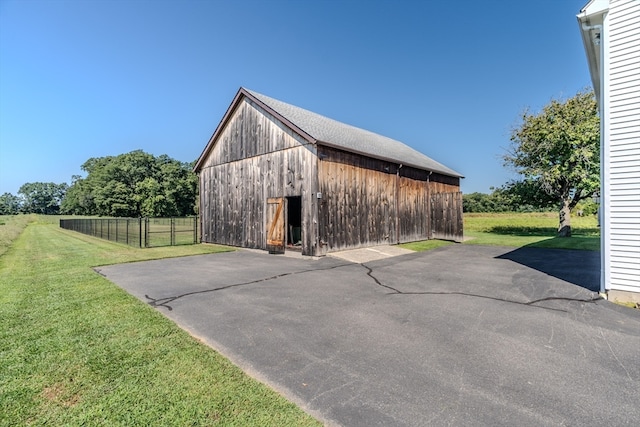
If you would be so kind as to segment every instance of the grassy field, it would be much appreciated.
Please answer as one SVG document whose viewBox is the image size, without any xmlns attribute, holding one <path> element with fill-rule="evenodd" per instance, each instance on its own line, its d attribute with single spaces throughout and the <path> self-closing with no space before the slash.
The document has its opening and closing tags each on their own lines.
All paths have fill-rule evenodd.
<svg viewBox="0 0 640 427">
<path fill-rule="evenodd" d="M 6 243 L 12 237 L 3 237 L 0 247 L 4 252 L 0 260 L 0 426 L 33 425 L 173 426 L 214 425 L 307 426 L 319 423 L 266 386 L 250 378 L 220 355 L 190 336 L 161 314 L 128 294 L 93 271 L 90 267 L 108 264 L 221 251 L 227 248 L 211 245 L 199 245 L 138 249 L 59 229 L 56 218 L 30 217 L 3 218 L 3 234 L 15 236 L 24 230 L 10 246 Z"/>
<path fill-rule="evenodd" d="M 472 214 L 466 213 L 464 217 L 464 224 L 465 244 L 487 245 L 521 247 L 525 246 L 549 248 L 588 250 L 600 251 L 600 243 L 599 230 L 595 216 L 572 218 L 572 226 L 573 236 L 569 238 L 555 238 L 558 222 L 557 213 L 518 213 Z M 413 250 L 420 251 L 454 243 L 431 240 L 427 241 L 408 243 L 400 246 Z"/>
<path fill-rule="evenodd" d="M 37 217 L 36 215 L 27 215 L 5 216 L 0 215 L 0 257 L 8 249 L 10 245 L 19 235 L 27 225 L 30 222 L 36 221 Z"/>
<path fill-rule="evenodd" d="M 558 213 L 500 213 L 498 214 L 464 214 L 464 227 L 465 237 L 473 238 L 465 243 L 471 244 L 513 246 L 518 247 L 525 246 L 568 249 L 593 250 L 600 250 L 599 230 L 596 216 L 580 217 L 572 217 L 572 238 L 555 238 L 558 224 Z"/>
</svg>

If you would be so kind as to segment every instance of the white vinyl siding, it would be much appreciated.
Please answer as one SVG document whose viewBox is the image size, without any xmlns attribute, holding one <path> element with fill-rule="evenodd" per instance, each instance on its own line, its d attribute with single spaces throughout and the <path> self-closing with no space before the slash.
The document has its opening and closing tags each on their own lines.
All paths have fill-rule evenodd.
<svg viewBox="0 0 640 427">
<path fill-rule="evenodd" d="M 607 90 L 605 96 L 605 102 L 608 106 L 605 143 L 609 162 L 608 186 L 609 213 L 608 223 L 609 239 L 609 258 L 605 267 L 608 272 L 607 289 L 640 292 L 640 0 L 611 0 L 609 6 L 608 25 L 609 31 L 607 43 L 608 53 L 608 73 L 605 77 Z"/>
</svg>

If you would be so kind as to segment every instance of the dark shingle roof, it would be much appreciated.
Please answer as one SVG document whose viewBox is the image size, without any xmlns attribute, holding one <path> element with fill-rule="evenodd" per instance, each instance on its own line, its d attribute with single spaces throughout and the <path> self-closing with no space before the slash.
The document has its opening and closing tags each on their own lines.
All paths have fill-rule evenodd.
<svg viewBox="0 0 640 427">
<path fill-rule="evenodd" d="M 398 141 L 363 129 L 348 125 L 302 108 L 286 103 L 247 89 L 243 88 L 250 95 L 311 137 L 319 143 L 347 151 L 394 162 L 451 176 L 462 177 L 462 175 L 421 153 Z"/>
</svg>

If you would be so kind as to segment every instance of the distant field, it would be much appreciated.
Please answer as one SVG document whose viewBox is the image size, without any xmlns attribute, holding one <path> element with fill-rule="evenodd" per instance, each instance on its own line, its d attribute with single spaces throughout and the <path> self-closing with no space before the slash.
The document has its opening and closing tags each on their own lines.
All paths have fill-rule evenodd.
<svg viewBox="0 0 640 427">
<path fill-rule="evenodd" d="M 566 249 L 591 250 L 596 251 L 600 250 L 600 234 L 596 216 L 580 217 L 572 217 L 572 226 L 573 236 L 569 238 L 557 238 L 558 213 L 465 213 L 464 218 L 464 226 L 465 244 L 519 247 L 527 246 Z M 408 243 L 401 246 L 411 250 L 422 251 L 453 243 L 429 240 L 425 241 Z"/>
<path fill-rule="evenodd" d="M 525 246 L 587 250 L 600 250 L 599 230 L 596 216 L 578 217 L 572 216 L 572 238 L 557 238 L 558 213 L 497 213 L 495 214 L 464 214 L 464 230 L 465 236 L 472 239 L 465 243 L 470 244 L 495 245 L 520 247 Z"/>
<path fill-rule="evenodd" d="M 500 234 L 521 235 L 548 235 L 552 236 L 556 233 L 558 225 L 558 213 L 543 212 L 545 213 L 464 213 L 464 221 L 465 231 L 476 232 L 491 232 Z M 574 234 L 594 236 L 599 235 L 599 230 L 596 217 L 592 215 L 583 217 L 572 216 L 572 227 Z"/>
</svg>

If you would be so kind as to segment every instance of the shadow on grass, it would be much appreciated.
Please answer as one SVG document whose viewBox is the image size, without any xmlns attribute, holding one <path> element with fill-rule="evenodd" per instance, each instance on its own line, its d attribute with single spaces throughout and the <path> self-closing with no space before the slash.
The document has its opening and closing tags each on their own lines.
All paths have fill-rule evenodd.
<svg viewBox="0 0 640 427">
<path fill-rule="evenodd" d="M 598 292 L 600 287 L 600 252 L 595 251 L 556 249 L 533 247 L 532 245 L 528 245 L 496 257 L 498 259 L 506 259 L 539 271 L 562 280 L 587 289 L 591 291 Z"/>
</svg>

